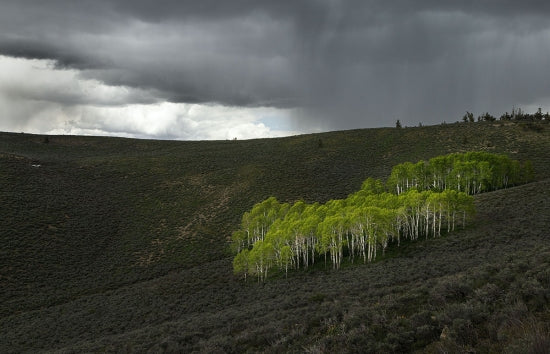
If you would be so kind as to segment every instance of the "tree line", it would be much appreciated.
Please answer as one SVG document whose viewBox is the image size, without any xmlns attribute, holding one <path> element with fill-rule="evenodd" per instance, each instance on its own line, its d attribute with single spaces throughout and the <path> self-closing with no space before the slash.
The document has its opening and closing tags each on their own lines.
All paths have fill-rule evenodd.
<svg viewBox="0 0 550 354">
<path fill-rule="evenodd" d="M 531 114 L 523 111 L 519 108 L 513 108 L 511 113 L 506 112 L 499 117 L 498 120 L 503 121 L 535 121 L 550 120 L 550 112 L 542 113 L 542 109 L 538 108 L 537 112 Z M 484 121 L 493 122 L 497 120 L 497 118 L 489 113 L 490 112 L 485 112 L 477 117 L 477 122 Z M 462 118 L 462 122 L 468 122 L 472 123 L 475 121 L 473 113 L 467 111 Z"/>
<path fill-rule="evenodd" d="M 320 260 L 335 269 L 339 269 L 345 256 L 352 262 L 359 261 L 365 263 L 373 261 L 380 252 L 384 253 L 390 242 L 399 244 L 403 240 L 415 240 L 421 237 L 438 237 L 443 231 L 452 232 L 457 225 L 464 227 L 469 219 L 475 214 L 474 201 L 471 194 L 519 183 L 520 179 L 513 172 L 520 168 L 518 163 L 502 155 L 483 153 L 467 153 L 441 156 L 432 159 L 428 162 L 406 163 L 395 166 L 385 185 L 381 180 L 369 178 L 363 182 L 360 190 L 343 199 L 331 200 L 324 204 L 317 203 L 309 204 L 301 200 L 292 204 L 279 202 L 275 197 L 271 197 L 253 206 L 251 210 L 243 215 L 240 229 L 232 233 L 232 246 L 236 255 L 233 261 L 234 272 L 245 277 L 256 276 L 259 282 L 265 280 L 273 267 L 286 272 L 292 269 L 306 268 Z"/>
</svg>

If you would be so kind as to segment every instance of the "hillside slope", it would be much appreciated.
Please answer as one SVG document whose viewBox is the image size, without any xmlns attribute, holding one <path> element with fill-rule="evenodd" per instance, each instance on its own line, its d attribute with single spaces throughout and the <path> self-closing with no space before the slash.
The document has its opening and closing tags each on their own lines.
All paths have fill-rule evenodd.
<svg viewBox="0 0 550 354">
<path fill-rule="evenodd" d="M 332 350 L 340 349 L 394 351 L 455 346 L 500 349 L 544 341 L 548 336 L 531 337 L 548 330 L 550 250 L 548 244 L 550 173 L 550 128 L 533 129 L 517 124 L 481 124 L 475 123 L 416 128 L 356 130 L 265 140 L 204 142 L 176 142 L 87 137 L 54 136 L 46 144 L 40 136 L 0 133 L 0 205 L 2 217 L 0 263 L 0 327 L 2 352 L 31 350 L 92 351 L 151 350 L 155 351 Z M 366 177 L 386 177 L 395 163 L 425 159 L 445 153 L 471 150 L 503 152 L 518 160 L 531 159 L 538 176 L 536 183 L 477 196 L 478 218 L 474 226 L 441 239 L 418 242 L 394 249 L 382 260 L 372 265 L 347 267 L 337 273 L 320 269 L 296 273 L 287 279 L 274 279 L 263 286 L 243 282 L 232 275 L 227 239 L 244 211 L 271 194 L 284 201 L 322 201 L 343 197 L 357 189 Z M 525 327 L 525 338 L 510 335 L 516 327 Z M 512 323 L 511 318 L 524 318 L 526 323 Z"/>
</svg>

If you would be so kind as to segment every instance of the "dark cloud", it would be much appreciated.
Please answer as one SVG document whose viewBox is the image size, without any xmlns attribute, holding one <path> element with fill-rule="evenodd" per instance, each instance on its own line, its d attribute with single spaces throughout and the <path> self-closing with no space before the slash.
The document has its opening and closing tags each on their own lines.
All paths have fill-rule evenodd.
<svg viewBox="0 0 550 354">
<path fill-rule="evenodd" d="M 128 96 L 129 101 L 162 101 L 194 103 L 217 103 L 230 106 L 246 106 L 298 107 L 297 126 L 307 130 L 307 126 L 314 125 L 327 129 L 390 125 L 398 118 L 409 124 L 455 121 L 466 110 L 479 112 L 487 110 L 498 113 L 515 105 L 549 105 L 550 89 L 545 73 L 550 49 L 550 3 L 543 1 L 370 1 L 244 1 L 191 0 L 131 1 L 100 0 L 88 1 L 51 0 L 46 2 L 22 1 L 0 1 L 0 54 L 28 58 L 52 59 L 59 68 L 77 69 L 83 78 L 99 80 L 109 85 L 128 86 L 149 93 L 150 97 Z M 67 105 L 76 98 L 67 97 Z"/>
</svg>

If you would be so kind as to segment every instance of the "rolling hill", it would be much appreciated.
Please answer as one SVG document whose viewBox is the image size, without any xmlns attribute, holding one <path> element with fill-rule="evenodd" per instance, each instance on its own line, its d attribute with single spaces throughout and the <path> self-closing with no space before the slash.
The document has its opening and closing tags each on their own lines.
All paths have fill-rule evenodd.
<svg viewBox="0 0 550 354">
<path fill-rule="evenodd" d="M 313 352 L 427 352 L 452 351 L 536 352 L 550 347 L 550 201 L 550 126 L 546 123 L 482 122 L 407 128 L 387 128 L 343 131 L 282 138 L 239 141 L 161 141 L 98 137 L 52 136 L 0 133 L 0 288 L 0 352 Z M 537 177 L 533 183 L 476 196 L 477 217 L 472 226 L 443 237 L 394 246 L 373 265 L 345 265 L 339 272 L 320 267 L 292 273 L 287 279 L 277 274 L 265 284 L 246 283 L 232 274 L 229 240 L 243 213 L 270 195 L 288 203 L 301 199 L 310 202 L 341 198 L 358 189 L 366 177 L 386 178 L 395 164 L 463 151 L 484 151 L 504 153 L 517 160 L 531 160 Z"/>
</svg>

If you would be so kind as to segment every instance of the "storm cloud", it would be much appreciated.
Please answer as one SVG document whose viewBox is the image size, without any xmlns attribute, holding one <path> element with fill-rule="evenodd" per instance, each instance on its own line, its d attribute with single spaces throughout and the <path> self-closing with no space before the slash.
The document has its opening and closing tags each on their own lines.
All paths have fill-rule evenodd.
<svg viewBox="0 0 550 354">
<path fill-rule="evenodd" d="M 98 129 L 123 133 L 126 128 L 109 123 L 116 119 L 100 109 L 122 108 L 129 105 L 159 107 L 166 104 L 174 104 L 216 107 L 216 118 L 224 109 L 256 112 L 270 110 L 270 122 L 275 122 L 278 111 L 283 120 L 288 118 L 287 131 L 298 132 L 393 125 L 396 119 L 411 125 L 421 122 L 427 124 L 458 120 L 465 111 L 501 113 L 513 107 L 550 107 L 550 81 L 546 72 L 550 55 L 550 4 L 543 1 L 313 1 L 112 1 L 0 1 L 0 55 L 46 62 L 51 71 L 67 79 L 55 84 L 29 76 L 24 88 L 0 82 L 0 102 L 7 105 L 32 101 L 36 108 L 4 107 L 11 120 L 48 120 L 47 108 L 65 111 L 68 123 L 71 113 L 90 123 L 103 121 Z M 172 123 L 177 124 L 182 114 L 174 114 Z M 194 138 L 184 132 L 188 127 L 182 130 L 181 138 Z M 203 118 L 194 115 L 195 123 Z"/>
</svg>

